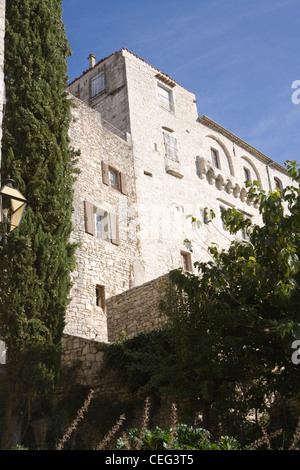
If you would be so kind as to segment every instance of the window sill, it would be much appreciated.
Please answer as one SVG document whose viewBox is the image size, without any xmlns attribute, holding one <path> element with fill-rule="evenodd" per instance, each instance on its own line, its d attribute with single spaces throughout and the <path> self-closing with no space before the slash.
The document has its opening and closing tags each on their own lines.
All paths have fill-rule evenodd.
<svg viewBox="0 0 300 470">
<path fill-rule="evenodd" d="M 166 169 L 166 171 L 167 173 L 180 179 L 181 179 L 185 176 L 183 175 L 177 171 L 175 170 L 173 170 L 169 168 L 170 169 Z"/>
<path fill-rule="evenodd" d="M 166 159 L 165 162 L 165 169 L 167 173 L 180 179 L 184 178 L 180 170 L 180 165 L 178 161 L 170 160 L 171 159 Z"/>
</svg>

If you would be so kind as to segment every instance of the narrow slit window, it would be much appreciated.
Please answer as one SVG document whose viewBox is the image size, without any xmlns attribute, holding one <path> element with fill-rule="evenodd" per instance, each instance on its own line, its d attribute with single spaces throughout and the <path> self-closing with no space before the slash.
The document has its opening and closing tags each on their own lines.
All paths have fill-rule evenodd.
<svg viewBox="0 0 300 470">
<path fill-rule="evenodd" d="M 102 285 L 97 285 L 95 290 L 96 298 L 96 306 L 102 308 L 104 311 L 105 305 L 105 287 Z"/>
<path fill-rule="evenodd" d="M 245 181 L 249 181 L 247 182 L 251 183 L 251 174 L 249 169 L 245 167 L 244 166 L 244 171 Z"/>
<path fill-rule="evenodd" d="M 219 169 L 220 169 L 220 165 L 219 154 L 217 150 L 212 148 L 211 147 L 211 152 L 212 162 L 215 167 Z"/>
<path fill-rule="evenodd" d="M 282 184 L 280 180 L 278 180 L 280 179 L 275 177 L 274 180 L 275 188 L 278 188 L 281 193 L 282 190 Z"/>
</svg>

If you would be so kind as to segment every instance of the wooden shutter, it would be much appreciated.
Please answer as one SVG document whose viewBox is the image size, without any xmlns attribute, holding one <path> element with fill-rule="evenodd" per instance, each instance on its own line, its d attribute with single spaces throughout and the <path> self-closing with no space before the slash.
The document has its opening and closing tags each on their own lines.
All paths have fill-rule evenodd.
<svg viewBox="0 0 300 470">
<path fill-rule="evenodd" d="M 169 158 L 175 161 L 177 161 L 177 143 L 176 139 L 172 133 L 166 130 L 163 131 L 165 147 L 166 155 Z"/>
<path fill-rule="evenodd" d="M 126 175 L 124 173 L 120 173 L 120 187 L 122 194 L 127 195 L 127 184 Z"/>
<path fill-rule="evenodd" d="M 85 230 L 88 233 L 92 235 L 95 235 L 95 231 L 94 214 L 94 208 L 93 204 L 87 201 L 84 201 Z"/>
<path fill-rule="evenodd" d="M 102 161 L 102 180 L 104 184 L 109 185 L 109 169 L 108 164 L 107 164 Z"/>
<path fill-rule="evenodd" d="M 119 230 L 119 216 L 116 214 L 110 214 L 110 219 L 111 237 L 111 242 L 116 245 L 120 245 Z"/>
<path fill-rule="evenodd" d="M 103 92 L 105 88 L 104 85 L 104 72 L 99 74 L 91 80 L 91 92 L 92 98 L 98 95 Z"/>
</svg>

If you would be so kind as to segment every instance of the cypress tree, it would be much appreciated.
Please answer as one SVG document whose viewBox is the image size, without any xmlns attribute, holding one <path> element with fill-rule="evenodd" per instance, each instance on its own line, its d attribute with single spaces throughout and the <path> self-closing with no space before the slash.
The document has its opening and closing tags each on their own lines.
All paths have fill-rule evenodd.
<svg viewBox="0 0 300 470">
<path fill-rule="evenodd" d="M 75 176 L 74 153 L 70 147 L 68 132 L 71 116 L 71 103 L 65 91 L 67 80 L 67 61 L 70 51 L 62 18 L 61 0 L 8 0 L 6 10 L 5 63 L 6 90 L 7 100 L 3 125 L 2 170 L 13 177 L 17 187 L 27 199 L 28 203 L 21 225 L 0 252 L 0 337 L 5 340 L 7 351 L 7 367 L 8 401 L 6 405 L 6 420 L 3 441 L 3 448 L 18 442 L 10 440 L 12 417 L 25 416 L 30 420 L 30 409 L 38 398 L 47 396 L 54 388 L 59 372 L 62 348 L 61 344 L 65 315 L 71 283 L 71 272 L 74 266 L 75 246 L 70 240 L 72 225 L 73 184 Z"/>
</svg>

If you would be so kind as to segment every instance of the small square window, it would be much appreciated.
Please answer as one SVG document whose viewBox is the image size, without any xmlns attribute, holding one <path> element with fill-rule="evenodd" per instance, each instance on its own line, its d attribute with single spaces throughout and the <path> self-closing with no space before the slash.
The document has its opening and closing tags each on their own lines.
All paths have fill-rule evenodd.
<svg viewBox="0 0 300 470">
<path fill-rule="evenodd" d="M 115 168 L 102 161 L 102 179 L 103 183 L 107 185 L 112 187 L 120 192 L 125 195 L 127 195 L 127 180 L 126 175 Z"/>
<path fill-rule="evenodd" d="M 220 164 L 219 155 L 218 151 L 212 148 L 211 147 L 211 152 L 212 162 L 215 167 L 220 169 Z"/>
<path fill-rule="evenodd" d="M 96 296 L 96 305 L 104 310 L 105 308 L 105 287 L 101 285 L 97 285 L 95 290 Z"/>
</svg>

